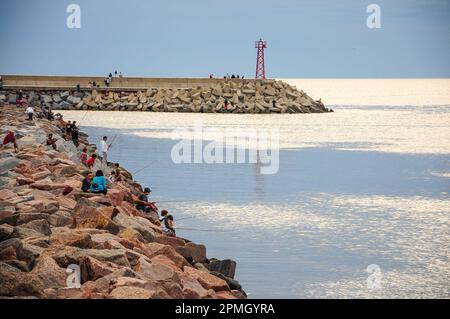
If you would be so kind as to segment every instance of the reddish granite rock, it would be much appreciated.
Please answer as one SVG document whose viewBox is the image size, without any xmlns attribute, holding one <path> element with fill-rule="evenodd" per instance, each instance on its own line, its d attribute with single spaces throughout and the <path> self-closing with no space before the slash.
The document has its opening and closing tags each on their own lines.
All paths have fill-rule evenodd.
<svg viewBox="0 0 450 319">
<path fill-rule="evenodd" d="M 48 169 L 44 167 L 45 168 L 43 168 L 36 172 L 31 175 L 32 179 L 36 181 L 41 180 L 42 180 L 48 177 L 52 174 Z"/>
<path fill-rule="evenodd" d="M 17 194 L 7 189 L 2 189 L 2 191 L 0 193 L 0 201 L 9 201 L 14 199 L 18 199 L 18 198 Z"/>
<path fill-rule="evenodd" d="M 168 256 L 162 255 L 158 255 L 150 259 L 153 264 L 160 264 L 169 267 L 175 271 L 181 271 L 181 269 L 175 264 L 176 263 L 167 257 Z"/>
<path fill-rule="evenodd" d="M 102 262 L 92 257 L 88 256 L 84 256 L 79 259 L 79 264 L 81 272 L 81 276 L 82 282 L 90 281 L 94 281 L 100 278 L 112 273 L 117 270 L 118 270 L 118 266 L 110 262 Z"/>
<path fill-rule="evenodd" d="M 32 188 L 35 188 L 41 190 L 47 191 L 57 189 L 63 189 L 66 185 L 67 184 L 60 183 L 56 183 L 51 180 L 52 179 L 47 178 L 45 179 L 39 180 L 29 186 Z"/>
<path fill-rule="evenodd" d="M 146 219 L 141 217 L 137 217 L 129 216 L 122 213 L 118 213 L 113 219 L 122 229 L 129 228 L 134 229 L 140 233 L 146 242 L 150 242 L 154 241 L 154 240 L 157 235 L 156 231 L 154 230 L 154 226 L 151 222 Z"/>
<path fill-rule="evenodd" d="M 90 234 L 77 231 L 72 229 L 65 232 L 54 234 L 50 237 L 50 244 L 58 244 L 68 246 L 72 246 L 85 249 L 93 248 L 94 244 Z"/>
<path fill-rule="evenodd" d="M 171 268 L 167 266 L 161 264 L 157 264 L 151 263 L 147 261 L 143 258 L 139 259 L 139 264 L 135 267 L 135 271 L 139 274 L 144 278 L 151 281 L 170 281 L 180 283 L 180 279 L 177 273 Z"/>
<path fill-rule="evenodd" d="M 94 202 L 90 201 L 87 199 L 83 198 L 79 199 L 72 215 L 74 219 L 74 226 L 78 228 L 94 228 L 107 230 L 116 235 L 119 231 L 119 226 L 110 218 L 113 211 L 113 207 L 102 207 L 97 208 L 94 206 Z"/>
<path fill-rule="evenodd" d="M 237 299 L 236 296 L 229 291 L 219 291 L 217 292 L 216 293 L 216 294 L 219 299 Z"/>
<path fill-rule="evenodd" d="M 110 198 L 102 195 L 98 196 L 90 197 L 89 200 L 97 203 L 102 205 L 109 206 L 113 206 L 111 201 Z"/>
<path fill-rule="evenodd" d="M 230 289 L 227 283 L 223 280 L 219 278 L 208 273 L 203 272 L 191 267 L 187 266 L 186 265 L 183 269 L 184 273 L 191 277 L 192 278 L 198 280 L 198 281 L 204 288 L 208 289 L 212 289 L 217 292 L 218 291 L 227 290 L 225 291 L 230 291 Z"/>
<path fill-rule="evenodd" d="M 45 286 L 41 278 L 37 275 L 32 273 L 18 272 L 3 272 L 0 278 L 0 296 L 22 297 L 31 296 L 40 298 L 44 298 L 45 296 L 44 292 Z"/>
<path fill-rule="evenodd" d="M 182 239 L 178 237 L 172 237 L 164 235 L 160 235 L 155 238 L 155 242 L 166 245 L 169 245 L 175 248 L 180 247 L 178 246 L 183 246 L 185 245 L 185 241 Z"/>
<path fill-rule="evenodd" d="M 152 258 L 155 256 L 159 255 L 163 255 L 167 257 L 172 261 L 173 261 L 178 268 L 182 269 L 183 266 L 187 266 L 188 264 L 185 258 L 178 253 L 176 251 L 172 246 L 156 243 L 149 243 L 145 245 L 146 250 L 144 250 L 145 254 L 150 258 Z"/>
<path fill-rule="evenodd" d="M 47 220 L 45 219 L 41 219 L 37 220 L 34 220 L 27 223 L 22 224 L 21 227 L 31 229 L 37 232 L 46 236 L 48 236 L 52 233 L 51 230 L 50 226 Z"/>
<path fill-rule="evenodd" d="M 116 288 L 110 292 L 110 297 L 117 299 L 150 299 L 156 294 L 156 290 L 151 290 L 138 287 L 128 286 L 124 286 Z"/>
<path fill-rule="evenodd" d="M 34 183 L 35 181 L 34 179 L 25 177 L 26 176 L 21 175 L 16 177 L 16 180 L 19 185 L 29 185 Z"/>
<path fill-rule="evenodd" d="M 41 279 L 45 287 L 52 288 L 65 287 L 66 285 L 67 274 L 64 268 L 59 267 L 53 258 L 44 254 L 41 254 L 36 264 L 31 273 L 38 275 Z"/>
<path fill-rule="evenodd" d="M 13 260 L 17 260 L 16 250 L 11 246 L 5 248 L 0 250 L 0 261 Z"/>
<path fill-rule="evenodd" d="M 55 199 L 58 203 L 60 208 L 62 209 L 73 210 L 76 206 L 77 202 L 74 200 L 66 196 L 56 196 Z"/>
<path fill-rule="evenodd" d="M 126 267 L 123 267 L 110 274 L 109 274 L 94 281 L 90 281 L 83 284 L 83 287 L 88 287 L 90 291 L 99 292 L 106 292 L 110 291 L 111 286 L 118 278 L 125 277 L 140 279 L 142 280 L 139 274 L 138 274 L 130 268 Z"/>
<path fill-rule="evenodd" d="M 123 201 L 125 197 L 125 191 L 117 189 L 111 189 L 109 190 L 108 191 L 108 197 L 113 206 L 121 206 Z"/>
<path fill-rule="evenodd" d="M 74 247 L 66 246 L 56 252 L 52 256 L 58 264 L 62 267 L 66 267 L 70 264 L 79 264 L 80 259 L 85 256 L 90 256 L 100 261 L 107 262 L 111 262 L 124 267 L 130 267 L 129 261 L 128 261 L 125 250 L 119 249 L 82 249 Z"/>
<path fill-rule="evenodd" d="M 144 238 L 141 234 L 141 233 L 136 230 L 132 228 L 125 228 L 125 229 L 121 231 L 118 235 L 120 237 L 128 240 L 135 241 L 146 242 Z"/>
<path fill-rule="evenodd" d="M 207 299 L 216 298 L 216 294 L 214 290 L 210 289 L 205 289 L 198 281 L 190 279 L 188 280 L 187 281 L 184 277 L 181 281 L 182 285 L 182 289 L 183 297 L 186 299 Z"/>
</svg>

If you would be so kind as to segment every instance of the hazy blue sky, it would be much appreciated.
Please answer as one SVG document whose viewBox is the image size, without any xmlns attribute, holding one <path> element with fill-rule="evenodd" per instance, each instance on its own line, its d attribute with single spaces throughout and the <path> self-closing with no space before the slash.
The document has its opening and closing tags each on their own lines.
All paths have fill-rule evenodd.
<svg viewBox="0 0 450 319">
<path fill-rule="evenodd" d="M 267 40 L 266 62 L 267 76 L 280 78 L 289 77 L 450 77 L 450 0 L 309 0 L 173 0 L 155 1 L 133 0 L 0 0 L 0 74 L 103 75 L 117 68 L 129 76 L 179 76 L 200 77 L 213 73 L 218 76 L 228 72 L 254 77 L 256 55 L 253 42 L 260 37 Z M 71 2 L 81 6 L 81 29 L 68 29 L 66 8 Z M 366 8 L 371 2 L 381 6 L 381 29 L 368 29 Z"/>
</svg>

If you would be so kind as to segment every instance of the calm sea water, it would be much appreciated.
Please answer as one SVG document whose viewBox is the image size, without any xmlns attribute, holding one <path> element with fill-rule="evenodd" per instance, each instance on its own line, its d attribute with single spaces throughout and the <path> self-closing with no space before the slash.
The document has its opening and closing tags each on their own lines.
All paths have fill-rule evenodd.
<svg viewBox="0 0 450 319">
<path fill-rule="evenodd" d="M 252 298 L 364 298 L 369 297 L 404 298 L 450 297 L 450 80 L 323 80 L 295 79 L 290 82 L 333 108 L 336 112 L 327 114 L 245 115 L 65 111 L 65 118 L 78 121 L 94 143 L 103 135 L 117 136 L 108 158 L 128 168 L 142 184 L 152 186 L 154 199 L 190 201 L 160 203 L 159 208 L 168 208 L 176 217 L 179 235 L 207 245 L 209 257 L 230 258 L 238 261 L 237 278 Z M 192 128 L 200 118 L 206 128 L 224 129 L 275 128 L 280 132 L 280 166 L 277 175 L 261 175 L 259 164 L 174 164 L 171 159 L 171 149 L 179 141 L 171 139 L 173 129 Z M 379 268 L 380 284 L 371 285 L 373 276 L 366 271 L 369 264 Z M 220 134 L 212 132 L 204 135 L 207 140 L 220 140 Z"/>
</svg>

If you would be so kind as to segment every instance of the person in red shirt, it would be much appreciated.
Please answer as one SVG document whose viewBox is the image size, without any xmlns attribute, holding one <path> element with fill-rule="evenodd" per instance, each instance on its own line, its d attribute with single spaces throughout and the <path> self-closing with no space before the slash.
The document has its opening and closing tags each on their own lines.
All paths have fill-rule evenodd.
<svg viewBox="0 0 450 319">
<path fill-rule="evenodd" d="M 88 168 L 92 169 L 93 166 L 97 157 L 97 155 L 96 154 L 92 154 L 90 158 L 86 161 L 86 166 L 87 164 Z"/>
<path fill-rule="evenodd" d="M 87 148 L 83 148 L 82 152 L 80 156 L 80 162 L 85 165 L 87 166 Z"/>
<path fill-rule="evenodd" d="M 15 151 L 17 154 L 18 148 L 15 136 L 13 131 L 9 130 L 4 139 L 2 145 L 2 147 L 10 143 L 12 143 L 14 146 Z"/>
</svg>

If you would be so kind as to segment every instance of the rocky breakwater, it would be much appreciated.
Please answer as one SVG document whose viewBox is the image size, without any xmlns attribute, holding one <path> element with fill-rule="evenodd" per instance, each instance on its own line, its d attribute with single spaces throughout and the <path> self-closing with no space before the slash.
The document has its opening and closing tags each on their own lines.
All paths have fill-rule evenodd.
<svg viewBox="0 0 450 319">
<path fill-rule="evenodd" d="M 79 149 L 88 144 L 86 136 L 81 136 L 81 144 L 78 149 L 70 142 L 64 140 L 58 128 L 45 119 L 26 121 L 22 107 L 0 106 L 0 119 L 2 138 L 7 130 L 14 130 L 19 148 L 18 154 L 10 145 L 0 150 L 0 298 L 19 297 L 52 298 L 245 298 L 245 293 L 234 277 L 236 263 L 230 260 L 207 260 L 205 247 L 182 238 L 166 236 L 161 230 L 158 221 L 141 217 L 134 206 L 132 196 L 141 193 L 141 187 L 126 170 L 120 168 L 124 180 L 118 184 L 110 184 L 107 196 L 80 192 L 81 180 L 88 171 L 86 167 L 78 163 Z M 80 288 L 68 283 L 68 267 L 79 268 Z M 45 136 L 51 132 L 57 139 L 57 151 L 44 144 Z"/>
<path fill-rule="evenodd" d="M 53 106 L 53 110 L 93 110 L 126 111 L 180 112 L 217 113 L 320 113 L 329 111 L 320 100 L 314 100 L 304 92 L 282 81 L 268 80 L 224 80 L 219 82 L 215 82 L 210 86 L 182 89 L 163 89 L 151 88 L 144 90 L 134 90 L 121 91 L 117 88 L 111 89 L 72 91 L 24 91 L 28 103 L 37 106 L 46 103 Z M 15 103 L 18 93 L 14 90 L 0 92 L 0 102 Z"/>
</svg>

